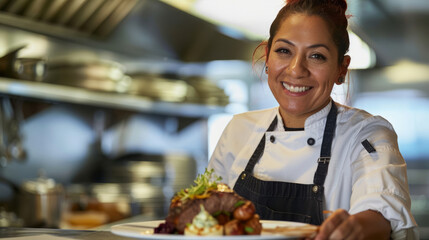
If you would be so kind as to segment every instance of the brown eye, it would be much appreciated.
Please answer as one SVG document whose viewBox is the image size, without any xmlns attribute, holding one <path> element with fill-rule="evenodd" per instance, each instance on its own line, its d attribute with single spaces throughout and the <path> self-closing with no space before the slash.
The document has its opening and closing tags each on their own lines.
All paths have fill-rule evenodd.
<svg viewBox="0 0 429 240">
<path fill-rule="evenodd" d="M 326 60 L 326 57 L 324 55 L 320 54 L 315 54 L 311 55 L 311 58 L 318 60 Z"/>
<path fill-rule="evenodd" d="M 280 48 L 275 51 L 275 52 L 283 54 L 290 54 L 290 51 L 288 49 L 284 48 Z"/>
</svg>

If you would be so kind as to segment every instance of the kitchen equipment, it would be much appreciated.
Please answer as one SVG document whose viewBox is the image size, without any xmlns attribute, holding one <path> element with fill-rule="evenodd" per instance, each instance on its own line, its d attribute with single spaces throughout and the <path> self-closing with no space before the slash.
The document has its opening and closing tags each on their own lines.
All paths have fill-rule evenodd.
<svg viewBox="0 0 429 240">
<path fill-rule="evenodd" d="M 64 202 L 64 190 L 62 185 L 57 183 L 52 179 L 42 175 L 35 179 L 23 182 L 19 189 L 18 198 L 19 200 L 18 215 L 24 222 L 25 226 L 32 227 L 51 227 L 56 228 L 59 224 L 63 200 Z"/>
<path fill-rule="evenodd" d="M 5 77 L 17 79 L 36 81 L 42 81 L 45 73 L 46 65 L 46 61 L 41 58 L 18 58 L 18 52 L 26 47 L 25 45 L 16 48 L 8 52 L 7 54 L 0 58 L 0 76 Z"/>
<path fill-rule="evenodd" d="M 115 183 L 146 183 L 158 186 L 163 186 L 166 181 L 166 175 L 164 159 L 163 155 L 152 155 L 140 153 L 129 153 L 124 155 L 117 157 L 109 163 L 105 165 L 105 181 Z"/>
<path fill-rule="evenodd" d="M 23 225 L 22 219 L 19 219 L 14 212 L 9 212 L 4 209 L 5 208 L 0 208 L 0 227 L 22 227 Z"/>
<path fill-rule="evenodd" d="M 6 96 L 5 96 L 0 99 L 0 167 L 5 167 L 10 161 L 15 160 L 22 161 L 26 159 L 26 152 L 23 146 L 22 137 L 20 127 L 23 121 L 22 108 L 22 100 L 16 100 L 14 101 Z"/>
<path fill-rule="evenodd" d="M 113 92 L 122 93 L 127 91 L 132 79 L 124 74 L 123 66 L 120 63 L 105 61 L 80 62 L 64 61 L 48 62 L 46 73 L 44 80 L 45 82 L 70 86 L 104 92 Z"/>
<path fill-rule="evenodd" d="M 133 80 L 129 89 L 128 93 L 135 95 L 145 96 L 155 101 L 174 102 L 185 102 L 188 96 L 193 94 L 186 83 L 182 80 L 176 79 L 169 79 L 161 76 L 141 74 L 131 76 Z"/>
<path fill-rule="evenodd" d="M 176 192 L 183 188 L 187 187 L 193 183 L 197 173 L 195 159 L 186 154 L 173 153 L 164 155 L 140 153 L 129 153 L 113 159 L 110 163 L 105 164 L 104 171 L 104 177 L 106 182 L 119 183 L 146 183 L 154 186 L 165 187 L 171 191 Z M 171 193 L 166 197 L 171 197 Z"/>
<path fill-rule="evenodd" d="M 189 155 L 185 154 L 174 153 L 176 154 L 168 154 L 164 156 L 164 160 L 167 174 L 167 186 L 171 186 L 173 193 L 177 192 L 182 189 L 188 187 L 193 184 L 195 179 L 197 175 L 197 167 L 196 160 Z"/>
<path fill-rule="evenodd" d="M 202 77 L 183 77 L 170 74 L 158 74 L 160 75 L 139 73 L 137 74 L 130 75 L 133 80 L 130 86 L 128 93 L 131 94 L 145 96 L 157 101 L 171 102 L 190 103 L 224 106 L 229 103 L 229 99 L 223 90 L 207 79 Z"/>
<path fill-rule="evenodd" d="M 0 177 L 0 182 L 6 184 L 14 191 L 13 208 L 16 213 L 21 224 L 25 227 L 51 227 L 55 228 L 58 227 L 62 206 L 64 199 L 64 191 L 62 185 L 56 183 L 53 179 L 45 177 L 42 172 L 39 178 L 25 181 L 20 185 L 15 184 L 15 183 L 1 176 Z"/>
<path fill-rule="evenodd" d="M 149 218 L 158 219 L 165 216 L 167 200 L 165 196 L 163 187 L 161 187 L 146 183 L 93 183 L 89 184 L 73 184 L 66 187 L 67 207 L 63 214 L 61 228 L 83 229 L 95 227 L 120 220 L 131 216 L 142 215 Z"/>
<path fill-rule="evenodd" d="M 26 47 L 27 46 L 21 46 L 14 49 L 13 49 L 6 54 L 0 58 L 0 76 L 6 77 L 17 78 L 16 76 L 14 64 L 17 58 L 17 55 L 20 50 Z"/>
<path fill-rule="evenodd" d="M 210 105 L 226 106 L 229 102 L 229 98 L 222 89 L 217 86 L 217 85 L 206 78 L 199 76 L 192 76 L 185 78 L 185 80 L 189 86 L 193 88 L 195 92 L 194 97 L 189 99 L 192 102 L 197 102 Z"/>
<path fill-rule="evenodd" d="M 14 65 L 15 75 L 16 73 L 16 78 L 25 80 L 38 81 L 42 81 L 45 75 L 46 69 L 46 62 L 44 59 L 38 58 L 17 58 L 15 61 Z"/>
</svg>

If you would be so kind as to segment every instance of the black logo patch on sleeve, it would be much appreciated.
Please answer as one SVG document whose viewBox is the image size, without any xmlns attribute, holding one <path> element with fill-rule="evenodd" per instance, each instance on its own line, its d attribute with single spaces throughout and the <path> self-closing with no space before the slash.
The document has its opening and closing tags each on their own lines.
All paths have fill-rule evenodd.
<svg viewBox="0 0 429 240">
<path fill-rule="evenodd" d="M 376 152 L 376 150 L 367 139 L 365 140 L 362 142 L 361 142 L 363 146 L 368 152 L 369 153 Z"/>
</svg>

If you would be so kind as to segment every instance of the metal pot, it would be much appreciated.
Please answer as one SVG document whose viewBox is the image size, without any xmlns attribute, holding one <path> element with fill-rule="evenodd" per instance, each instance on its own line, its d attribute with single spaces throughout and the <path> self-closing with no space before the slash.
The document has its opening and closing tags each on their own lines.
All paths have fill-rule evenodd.
<svg viewBox="0 0 429 240">
<path fill-rule="evenodd" d="M 63 62 L 49 62 L 47 66 L 46 74 L 43 81 L 50 83 L 64 85 L 86 89 L 97 91 L 122 93 L 127 91 L 132 80 L 131 78 L 124 74 L 124 67 L 120 64 L 116 62 L 103 61 L 89 62 L 84 61 L 80 62 L 65 61 Z"/>
<path fill-rule="evenodd" d="M 20 186 L 18 196 L 19 201 L 18 210 L 18 215 L 24 222 L 25 226 L 30 227 L 51 227 L 55 228 L 59 226 L 60 217 L 64 198 L 64 191 L 62 185 L 57 183 L 52 179 L 41 176 L 37 179 L 26 181 Z"/>
<path fill-rule="evenodd" d="M 163 155 L 152 155 L 140 153 L 128 153 L 115 158 L 111 162 L 104 165 L 105 181 L 113 183 L 146 183 L 157 186 L 163 186 L 166 181 L 166 175 L 164 159 Z"/>
<path fill-rule="evenodd" d="M 0 76 L 5 77 L 17 79 L 29 80 L 34 81 L 41 81 L 43 80 L 46 68 L 46 63 L 44 59 L 38 58 L 18 58 L 18 52 L 27 46 L 24 45 L 12 50 L 2 57 L 0 59 Z"/>
<path fill-rule="evenodd" d="M 48 227 L 57 228 L 59 224 L 63 201 L 64 201 L 64 191 L 62 185 L 55 183 L 54 179 L 47 178 L 42 175 L 34 180 L 24 181 L 20 186 L 5 178 L 0 175 L 0 182 L 9 186 L 13 191 L 15 195 L 13 200 L 12 207 L 25 227 Z"/>
</svg>

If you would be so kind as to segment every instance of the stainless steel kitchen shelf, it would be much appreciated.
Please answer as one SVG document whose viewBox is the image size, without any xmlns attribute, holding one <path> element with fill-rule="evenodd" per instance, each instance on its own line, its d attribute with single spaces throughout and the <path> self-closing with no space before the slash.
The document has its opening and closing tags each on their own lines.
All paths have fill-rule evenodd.
<svg viewBox="0 0 429 240">
<path fill-rule="evenodd" d="M 46 83 L 12 79 L 0 77 L 0 93 L 10 95 L 26 97 L 45 100 L 65 102 L 92 106 L 112 108 L 117 108 L 142 112 L 146 112 L 177 116 L 192 117 L 207 117 L 213 114 L 224 112 L 224 107 L 219 106 L 198 104 L 154 101 L 148 97 L 118 93 L 99 92 L 67 86 Z"/>
</svg>

